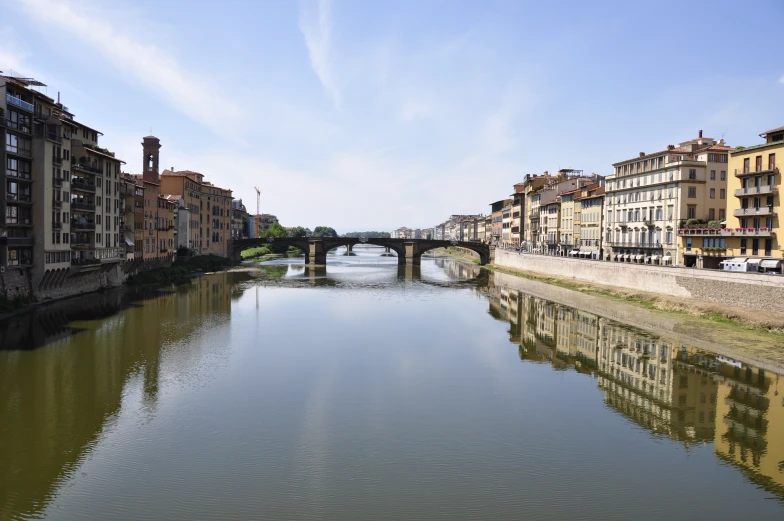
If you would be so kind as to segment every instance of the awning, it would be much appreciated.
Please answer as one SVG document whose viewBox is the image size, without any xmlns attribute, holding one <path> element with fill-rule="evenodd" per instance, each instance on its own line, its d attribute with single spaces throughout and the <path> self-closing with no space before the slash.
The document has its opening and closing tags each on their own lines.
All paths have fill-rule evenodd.
<svg viewBox="0 0 784 521">
<path fill-rule="evenodd" d="M 134 242 L 129 238 L 126 235 L 125 237 L 125 241 L 128 246 L 134 246 Z"/>
<path fill-rule="evenodd" d="M 645 257 L 644 260 L 646 263 L 650 263 L 652 258 L 653 257 Z"/>
<path fill-rule="evenodd" d="M 747 260 L 748 265 L 749 264 L 761 264 L 759 263 L 763 260 L 762 259 L 756 258 L 751 258 Z"/>
<path fill-rule="evenodd" d="M 658 261 L 659 259 L 659 255 L 654 255 L 651 257 L 652 261 Z"/>
<path fill-rule="evenodd" d="M 625 260 L 631 260 L 631 255 L 629 254 L 625 254 L 624 257 Z"/>
<path fill-rule="evenodd" d="M 666 254 L 663 258 L 662 256 L 662 262 L 667 263 L 667 262 L 671 262 L 671 256 L 667 255 Z"/>
<path fill-rule="evenodd" d="M 748 258 L 746 257 L 737 257 L 735 258 L 727 259 L 723 262 L 734 263 L 742 263 L 747 262 Z"/>
<path fill-rule="evenodd" d="M 636 261 L 639 261 L 643 260 L 643 255 L 636 255 L 635 258 Z"/>
<path fill-rule="evenodd" d="M 572 256 L 576 255 L 580 253 L 578 250 L 573 250 L 569 252 L 569 255 Z"/>
<path fill-rule="evenodd" d="M 781 260 L 770 259 L 766 259 L 761 261 L 760 266 L 762 268 L 771 268 L 775 269 L 780 267 L 781 263 Z"/>
</svg>

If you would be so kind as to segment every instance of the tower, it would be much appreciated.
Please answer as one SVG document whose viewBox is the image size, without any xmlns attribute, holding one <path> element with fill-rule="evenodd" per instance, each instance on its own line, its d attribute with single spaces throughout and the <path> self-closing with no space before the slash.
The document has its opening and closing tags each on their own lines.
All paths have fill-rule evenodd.
<svg viewBox="0 0 784 521">
<path fill-rule="evenodd" d="M 147 136 L 143 138 L 143 180 L 159 184 L 159 151 L 161 147 L 160 141 L 157 137 L 151 136 Z"/>
</svg>

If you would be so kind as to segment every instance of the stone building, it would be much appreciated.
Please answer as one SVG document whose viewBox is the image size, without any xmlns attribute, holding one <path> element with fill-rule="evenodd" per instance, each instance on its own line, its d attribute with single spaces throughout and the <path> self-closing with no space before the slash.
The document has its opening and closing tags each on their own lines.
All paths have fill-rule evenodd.
<svg viewBox="0 0 784 521">
<path fill-rule="evenodd" d="M 580 201 L 580 220 L 579 225 L 580 229 L 578 248 L 580 257 L 598 259 L 602 259 L 602 239 L 605 187 L 596 185 L 590 185 L 581 189 Z"/>
<path fill-rule="evenodd" d="M 718 223 L 726 219 L 727 162 L 730 148 L 721 141 L 703 137 L 701 130 L 697 138 L 683 142 L 677 147 L 670 145 L 664 150 L 652 153 L 641 152 L 639 156 L 613 164 L 614 173 L 607 178 L 604 216 L 605 240 L 611 260 L 640 263 L 697 265 L 697 255 L 689 236 L 684 237 L 682 250 L 678 249 L 678 233 L 681 228 L 700 224 L 707 228 L 709 222 Z M 717 267 L 722 257 L 716 257 L 708 267 Z"/>
</svg>

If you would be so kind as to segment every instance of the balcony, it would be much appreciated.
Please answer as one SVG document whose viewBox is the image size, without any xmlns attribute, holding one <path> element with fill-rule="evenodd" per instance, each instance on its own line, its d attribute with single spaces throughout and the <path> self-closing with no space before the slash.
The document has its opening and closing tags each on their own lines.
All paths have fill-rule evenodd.
<svg viewBox="0 0 784 521">
<path fill-rule="evenodd" d="M 10 202 L 24 204 L 32 204 L 32 198 L 30 194 L 24 194 L 12 193 L 8 192 L 10 193 L 6 193 L 6 200 Z"/>
<path fill-rule="evenodd" d="M 22 99 L 12 96 L 10 93 L 6 93 L 6 100 L 8 104 L 12 105 L 32 113 L 34 110 L 34 106 L 30 103 L 22 100 Z"/>
<path fill-rule="evenodd" d="M 22 157 L 31 158 L 31 150 L 20 149 L 18 146 L 13 146 L 6 143 L 6 151 L 13 154 L 18 155 Z"/>
<path fill-rule="evenodd" d="M 58 188 L 62 187 L 63 181 L 63 179 L 62 178 L 54 177 L 53 180 L 53 186 L 57 188 Z"/>
<path fill-rule="evenodd" d="M 52 202 L 52 207 L 55 209 L 61 209 L 62 207 L 62 201 L 53 199 Z"/>
<path fill-rule="evenodd" d="M 607 243 L 610 246 L 618 248 L 662 248 L 662 243 L 656 242 L 625 241 L 611 241 Z"/>
<path fill-rule="evenodd" d="M 737 178 L 748 177 L 758 175 L 775 174 L 779 174 L 779 169 L 773 164 L 769 164 L 767 169 L 761 169 L 763 168 L 752 170 L 751 168 L 747 169 L 735 169 L 734 174 Z"/>
<path fill-rule="evenodd" d="M 62 223 L 60 222 L 52 222 L 51 225 L 52 230 L 61 230 L 62 228 Z"/>
<path fill-rule="evenodd" d="M 763 207 L 741 208 L 734 211 L 734 216 L 739 217 L 758 216 L 762 216 L 773 215 L 775 212 L 772 207 L 768 206 Z"/>
<path fill-rule="evenodd" d="M 70 244 L 72 248 L 81 248 L 90 247 L 91 243 L 90 237 L 86 234 L 71 234 Z"/>
<path fill-rule="evenodd" d="M 71 201 L 71 209 L 76 210 L 94 212 L 96 208 L 94 204 L 82 202 L 77 202 Z"/>
<path fill-rule="evenodd" d="M 680 228 L 678 231 L 678 236 L 732 236 L 732 230 L 725 228 Z"/>
<path fill-rule="evenodd" d="M 6 176 L 14 179 L 21 180 L 29 182 L 32 182 L 32 178 L 30 173 L 24 173 L 24 172 L 20 174 L 18 170 L 10 170 L 6 169 Z"/>
<path fill-rule="evenodd" d="M 91 173 L 96 174 L 103 174 L 102 169 L 97 166 L 90 165 L 78 163 L 72 163 L 72 169 Z"/>
<path fill-rule="evenodd" d="M 7 245 L 10 247 L 15 247 L 34 246 L 34 239 L 31 235 L 27 237 L 7 237 Z"/>
<path fill-rule="evenodd" d="M 655 224 L 654 220 L 650 219 L 644 219 L 643 222 L 644 226 L 649 227 L 654 227 L 655 225 Z"/>
<path fill-rule="evenodd" d="M 77 220 L 71 220 L 71 230 L 83 230 L 90 231 L 95 230 L 95 222 L 80 222 Z"/>
<path fill-rule="evenodd" d="M 765 186 L 742 188 L 736 189 L 734 195 L 737 197 L 772 194 L 778 192 L 778 186 L 763 185 Z"/>
<path fill-rule="evenodd" d="M 54 142 L 58 144 L 62 144 L 62 138 L 59 134 L 50 132 L 46 132 L 46 139 L 47 139 Z"/>
<path fill-rule="evenodd" d="M 86 180 L 79 178 L 71 178 L 71 186 L 72 190 L 77 190 L 81 191 L 94 193 L 96 191 L 96 187 L 94 183 L 87 182 Z"/>
<path fill-rule="evenodd" d="M 62 158 L 61 156 L 53 155 L 52 158 L 52 164 L 57 166 L 61 166 L 62 164 Z"/>
<path fill-rule="evenodd" d="M 10 221 L 6 216 L 6 226 L 11 227 L 27 227 L 32 226 L 32 218 L 28 216 L 22 216 Z"/>
<path fill-rule="evenodd" d="M 776 234 L 768 228 L 735 228 L 732 233 L 733 236 L 744 237 L 770 237 Z"/>
</svg>

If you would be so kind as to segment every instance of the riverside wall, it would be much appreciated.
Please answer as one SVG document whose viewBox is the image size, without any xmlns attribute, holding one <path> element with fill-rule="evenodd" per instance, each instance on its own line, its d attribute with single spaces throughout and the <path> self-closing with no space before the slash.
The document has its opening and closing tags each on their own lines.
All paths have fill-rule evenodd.
<svg viewBox="0 0 784 521">
<path fill-rule="evenodd" d="M 498 249 L 495 253 L 495 265 L 543 275 L 559 277 L 676 297 L 689 298 L 719 304 L 780 313 L 784 313 L 784 276 L 780 276 L 678 267 L 638 265 L 604 261 L 516 253 Z"/>
</svg>

